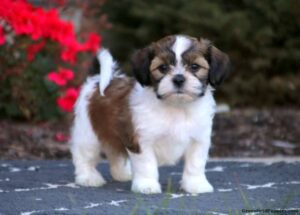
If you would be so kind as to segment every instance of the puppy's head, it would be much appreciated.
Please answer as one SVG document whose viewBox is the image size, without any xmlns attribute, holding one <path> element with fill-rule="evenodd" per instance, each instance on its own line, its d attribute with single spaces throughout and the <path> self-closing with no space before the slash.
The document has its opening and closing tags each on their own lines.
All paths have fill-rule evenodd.
<svg viewBox="0 0 300 215">
<path fill-rule="evenodd" d="M 207 39 L 198 39 L 186 36 L 177 35 L 179 36 L 169 36 L 151 44 L 147 47 L 137 51 L 132 57 L 133 73 L 142 86 L 153 87 L 158 99 L 169 101 L 193 101 L 204 95 L 208 84 L 215 88 L 222 83 L 229 69 L 229 59 L 227 55 L 215 47 Z"/>
</svg>

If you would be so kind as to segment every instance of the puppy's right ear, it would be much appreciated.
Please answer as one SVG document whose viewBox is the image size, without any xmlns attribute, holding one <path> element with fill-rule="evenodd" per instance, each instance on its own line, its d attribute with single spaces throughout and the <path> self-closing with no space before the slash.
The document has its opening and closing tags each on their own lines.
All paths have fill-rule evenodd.
<svg viewBox="0 0 300 215">
<path fill-rule="evenodd" d="M 131 61 L 133 69 L 133 73 L 138 82 L 143 86 L 149 86 L 151 85 L 150 68 L 150 64 L 153 57 L 153 51 L 151 47 L 151 46 L 144 48 L 137 51 L 133 54 Z"/>
</svg>

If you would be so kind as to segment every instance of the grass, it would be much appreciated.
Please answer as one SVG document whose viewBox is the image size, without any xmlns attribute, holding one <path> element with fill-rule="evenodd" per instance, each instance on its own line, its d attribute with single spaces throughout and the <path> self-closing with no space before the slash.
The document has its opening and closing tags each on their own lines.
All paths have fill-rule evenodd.
<svg viewBox="0 0 300 215">
<path fill-rule="evenodd" d="M 288 208 L 289 203 L 294 199 L 297 195 L 293 190 L 286 195 L 283 196 L 280 202 L 282 202 L 281 204 L 275 203 L 275 204 L 268 202 L 268 205 L 263 205 L 263 203 L 259 201 L 254 202 L 250 200 L 250 198 L 238 184 L 238 187 L 239 194 L 243 203 L 243 208 L 239 209 L 234 209 L 229 207 L 227 212 L 216 212 L 219 210 L 211 210 L 207 212 L 202 212 L 198 209 L 190 208 L 188 211 L 184 202 L 184 198 L 181 198 L 181 208 L 184 210 L 180 211 L 185 214 L 192 214 L 199 213 L 209 215 L 220 213 L 221 214 L 238 215 L 242 215 L 249 214 L 241 211 L 241 209 L 251 210 L 264 209 L 276 209 L 274 208 L 281 209 Z M 170 211 L 168 211 L 169 206 L 170 208 L 171 195 L 174 191 L 171 177 L 168 180 L 165 193 L 161 194 L 163 197 L 161 201 L 156 208 L 152 206 L 147 207 L 141 195 L 138 196 L 138 202 L 135 206 L 133 210 L 132 215 L 136 215 L 139 209 L 144 210 L 147 215 L 170 214 Z M 270 212 L 256 212 L 258 213 L 253 213 L 258 215 L 263 214 L 263 215 L 274 214 Z M 229 205 L 228 201 L 226 204 Z M 277 213 L 280 214 L 282 213 Z M 292 214 L 294 213 L 289 213 Z"/>
</svg>

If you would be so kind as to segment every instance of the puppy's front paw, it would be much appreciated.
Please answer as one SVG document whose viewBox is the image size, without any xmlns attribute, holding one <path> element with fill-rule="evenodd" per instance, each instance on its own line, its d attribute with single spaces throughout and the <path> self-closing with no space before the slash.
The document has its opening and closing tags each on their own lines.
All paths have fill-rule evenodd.
<svg viewBox="0 0 300 215">
<path fill-rule="evenodd" d="M 147 194 L 152 194 L 161 193 L 161 189 L 160 185 L 158 181 L 153 179 L 145 179 L 140 178 L 142 179 L 137 179 L 133 180 L 131 189 L 133 192 Z"/>
<path fill-rule="evenodd" d="M 99 187 L 105 184 L 106 182 L 101 175 L 97 170 L 95 170 L 91 171 L 82 173 L 76 175 L 75 182 L 79 185 L 84 186 L 95 187 Z"/>
<path fill-rule="evenodd" d="M 211 184 L 208 181 L 205 176 L 185 176 L 181 183 L 181 188 L 185 191 L 189 193 L 196 194 L 202 193 L 206 193 L 213 192 L 213 188 Z"/>
</svg>

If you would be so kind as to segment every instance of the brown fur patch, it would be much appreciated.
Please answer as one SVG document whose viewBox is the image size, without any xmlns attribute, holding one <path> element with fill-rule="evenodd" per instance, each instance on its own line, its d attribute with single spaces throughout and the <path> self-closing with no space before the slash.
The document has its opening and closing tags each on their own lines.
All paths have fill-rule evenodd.
<svg viewBox="0 0 300 215">
<path fill-rule="evenodd" d="M 173 36 L 168 36 L 164 38 L 163 38 L 156 42 L 152 44 L 152 48 L 154 52 L 154 56 L 158 58 L 165 64 L 174 64 L 175 62 L 175 55 L 171 49 L 171 48 L 175 42 L 175 37 Z M 155 59 L 154 57 L 153 61 Z"/>
<path fill-rule="evenodd" d="M 157 80 L 161 79 L 161 78 L 165 75 L 159 71 L 158 67 L 163 64 L 165 64 L 165 62 L 159 57 L 155 57 L 152 61 L 150 67 L 150 71 L 154 79 Z"/>
<path fill-rule="evenodd" d="M 176 38 L 176 36 L 174 36 L 170 35 L 172 36 L 167 36 L 163 38 L 152 44 L 152 45 L 154 48 L 156 53 L 154 54 L 157 54 L 163 51 L 164 50 L 170 49 L 175 42 Z"/>
<path fill-rule="evenodd" d="M 202 79 L 206 79 L 208 76 L 209 69 L 210 67 L 208 62 L 205 58 L 206 53 L 207 55 L 209 45 L 209 41 L 201 39 L 200 41 L 195 38 L 190 38 L 192 42 L 192 44 L 190 48 L 183 54 L 183 59 L 184 63 L 188 66 L 194 64 L 198 64 L 200 67 L 198 71 L 193 73 L 197 78 Z M 187 71 L 189 70 L 188 68 Z"/>
<path fill-rule="evenodd" d="M 92 126 L 97 136 L 100 140 L 103 146 L 104 151 L 115 154 L 121 153 L 127 155 L 126 148 L 133 152 L 138 153 L 140 152 L 140 148 L 138 143 L 136 134 L 134 134 L 134 130 L 132 122 L 132 118 L 131 113 L 129 107 L 129 96 L 132 89 L 135 83 L 134 79 L 128 78 L 114 78 L 111 82 L 105 91 L 105 96 L 100 96 L 98 88 L 95 91 L 91 97 L 89 107 L 89 114 Z"/>
<path fill-rule="evenodd" d="M 188 60 L 190 61 L 189 65 L 194 64 L 198 64 L 200 67 L 198 71 L 196 72 L 194 72 L 194 74 L 197 78 L 201 79 L 206 78 L 208 77 L 209 65 L 206 59 L 202 56 L 198 56 L 200 55 L 194 57 Z"/>
<path fill-rule="evenodd" d="M 194 61 L 194 63 L 196 63 L 202 67 L 204 69 L 208 70 L 209 69 L 209 65 L 207 61 L 204 57 L 197 57 Z"/>
<path fill-rule="evenodd" d="M 153 79 L 157 81 L 161 79 L 165 74 L 159 71 L 158 67 L 163 64 L 170 65 L 170 64 L 174 64 L 175 60 L 175 55 L 171 50 L 171 48 L 175 41 L 175 37 L 173 36 L 167 36 L 154 43 L 150 46 L 153 51 L 155 56 L 152 60 L 150 64 L 150 72 Z"/>
<path fill-rule="evenodd" d="M 200 69 L 196 72 L 194 74 L 197 78 L 201 80 L 208 77 L 208 70 L 206 69 L 202 69 L 204 68 Z"/>
<path fill-rule="evenodd" d="M 166 63 L 159 57 L 155 57 L 152 61 L 150 65 L 150 70 L 151 72 L 157 69 L 160 65 Z"/>
</svg>

